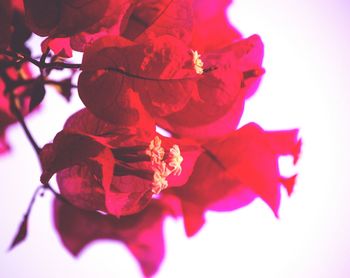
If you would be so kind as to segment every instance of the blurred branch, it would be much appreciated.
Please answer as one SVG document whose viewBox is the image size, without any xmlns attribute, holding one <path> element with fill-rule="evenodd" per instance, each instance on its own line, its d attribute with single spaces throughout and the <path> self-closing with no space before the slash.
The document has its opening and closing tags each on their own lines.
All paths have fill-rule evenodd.
<svg viewBox="0 0 350 278">
<path fill-rule="evenodd" d="M 47 63 L 45 60 L 48 55 L 48 53 L 44 53 L 41 57 L 39 61 L 29 56 L 9 50 L 0 50 L 0 54 L 2 54 L 15 59 L 17 63 L 29 62 L 36 66 L 41 70 L 46 69 L 79 69 L 81 68 L 81 64 L 75 64 L 60 62 L 51 62 Z"/>
<path fill-rule="evenodd" d="M 36 198 L 40 190 L 44 189 L 45 187 L 46 186 L 42 185 L 38 187 L 37 188 L 34 192 L 31 199 L 25 214 L 24 214 L 23 218 L 16 235 L 13 240 L 8 250 L 9 251 L 11 251 L 14 247 L 20 243 L 25 239 L 27 235 L 27 231 L 28 219 L 30 214 Z"/>
<path fill-rule="evenodd" d="M 38 156 L 40 155 L 40 151 L 41 149 L 36 142 L 27 126 L 23 116 L 21 112 L 16 103 L 16 98 L 12 90 L 10 92 L 9 90 L 10 109 L 13 114 L 16 118 L 22 127 L 27 137 L 33 148 Z"/>
</svg>

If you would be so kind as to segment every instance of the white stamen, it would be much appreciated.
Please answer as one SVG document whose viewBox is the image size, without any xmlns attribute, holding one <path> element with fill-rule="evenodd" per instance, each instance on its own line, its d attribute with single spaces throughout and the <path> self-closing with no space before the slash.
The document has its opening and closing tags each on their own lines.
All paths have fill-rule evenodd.
<svg viewBox="0 0 350 278">
<path fill-rule="evenodd" d="M 201 55 L 198 52 L 198 51 L 191 50 L 193 57 L 192 61 L 193 63 L 194 68 L 197 74 L 203 74 L 204 70 L 203 69 L 204 64 L 202 60 L 200 59 Z"/>
<path fill-rule="evenodd" d="M 172 173 L 179 176 L 181 174 L 182 170 L 181 164 L 183 160 L 183 158 L 181 155 L 181 153 L 178 145 L 172 145 L 174 146 L 170 149 L 169 154 L 168 161 L 169 161 L 168 165 L 172 167 Z"/>
<path fill-rule="evenodd" d="M 168 156 L 166 160 L 163 160 L 165 155 L 164 149 L 161 145 L 161 140 L 157 135 L 150 143 L 148 149 L 144 152 L 151 158 L 152 170 L 154 171 L 152 185 L 152 192 L 155 194 L 159 194 L 163 190 L 168 187 L 168 183 L 166 179 L 170 174 L 180 175 L 182 170 L 181 165 L 183 158 L 181 155 L 180 149 L 178 145 L 174 145 L 170 148 Z"/>
</svg>

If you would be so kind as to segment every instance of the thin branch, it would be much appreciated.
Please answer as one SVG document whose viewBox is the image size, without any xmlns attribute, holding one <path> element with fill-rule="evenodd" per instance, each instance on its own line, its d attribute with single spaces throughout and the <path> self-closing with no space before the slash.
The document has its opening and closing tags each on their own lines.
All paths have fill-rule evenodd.
<svg viewBox="0 0 350 278">
<path fill-rule="evenodd" d="M 22 127 L 27 137 L 36 153 L 39 157 L 41 149 L 36 142 L 27 126 L 23 116 L 21 112 L 16 103 L 15 95 L 14 95 L 13 91 L 9 91 L 10 109 L 13 114 L 16 118 Z"/>
<path fill-rule="evenodd" d="M 24 216 L 24 218 L 28 218 L 30 214 L 32 208 L 35 202 L 37 194 L 38 194 L 41 189 L 45 189 L 45 186 L 43 185 L 41 185 L 37 187 L 33 194 L 29 204 L 26 212 Z"/>
<path fill-rule="evenodd" d="M 54 189 L 53 188 L 50 184 L 46 183 L 48 184 L 43 185 L 43 187 L 45 190 L 49 190 L 56 198 L 70 205 L 71 205 L 71 203 L 59 193 Z"/>
<path fill-rule="evenodd" d="M 48 54 L 44 53 L 41 57 L 39 61 L 29 56 L 19 53 L 13 51 L 5 50 L 0 50 L 0 54 L 3 54 L 10 57 L 14 58 L 19 62 L 24 62 L 26 61 L 31 63 L 36 66 L 41 70 L 46 69 L 65 69 L 63 68 L 72 69 L 79 69 L 81 68 L 81 64 L 75 64 L 60 62 L 54 62 L 46 63 L 46 58 Z"/>
</svg>

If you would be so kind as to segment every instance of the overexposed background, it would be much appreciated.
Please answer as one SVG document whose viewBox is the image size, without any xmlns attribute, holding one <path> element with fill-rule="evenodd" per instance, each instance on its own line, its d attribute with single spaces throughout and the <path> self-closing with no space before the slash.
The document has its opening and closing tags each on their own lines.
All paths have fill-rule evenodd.
<svg viewBox="0 0 350 278">
<path fill-rule="evenodd" d="M 299 177 L 292 199 L 283 194 L 279 220 L 275 219 L 268 207 L 258 199 L 247 207 L 231 213 L 207 213 L 207 224 L 198 235 L 191 239 L 185 237 L 181 221 L 168 220 L 165 225 L 167 248 L 165 260 L 156 277 L 232 277 L 307 278 L 350 277 L 350 189 L 348 178 L 350 171 L 349 150 L 350 60 L 349 14 L 350 4 L 347 0 L 305 0 L 236 0 L 228 14 L 237 28 L 246 36 L 256 33 L 261 36 L 265 44 L 265 55 L 264 66 L 267 72 L 257 94 L 247 102 L 242 122 L 255 121 L 265 128 L 275 130 L 299 127 L 304 142 L 301 161 L 295 170 L 290 168 L 290 159 L 281 160 L 284 173 L 299 172 Z M 10 253 L 6 252 L 34 190 L 39 184 L 40 169 L 35 155 L 20 128 L 17 124 L 9 129 L 8 136 L 13 148 L 11 154 L 0 157 L 0 219 L 1 223 L 0 252 L 0 277 L 134 277 L 142 277 L 136 262 L 123 245 L 115 242 L 99 241 L 84 251 L 78 260 L 73 259 L 62 246 L 52 224 L 51 207 L 52 196 L 48 193 L 42 198 L 38 198 L 31 215 L 27 240 Z M 47 144 L 61 128 L 66 118 L 81 106 L 76 93 L 70 106 L 53 91 L 49 91 L 41 111 L 28 118 L 29 126 L 40 145 Z"/>
</svg>

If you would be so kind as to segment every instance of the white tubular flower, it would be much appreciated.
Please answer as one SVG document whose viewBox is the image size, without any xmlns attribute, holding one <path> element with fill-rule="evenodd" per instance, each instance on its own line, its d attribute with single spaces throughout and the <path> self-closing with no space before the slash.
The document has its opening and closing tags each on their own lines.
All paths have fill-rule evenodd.
<svg viewBox="0 0 350 278">
<path fill-rule="evenodd" d="M 183 160 L 183 158 L 181 155 L 180 149 L 178 145 L 173 145 L 169 152 L 168 163 L 168 165 L 173 169 L 171 170 L 174 175 L 178 175 L 179 176 L 181 174 L 182 170 L 181 164 Z"/>
<path fill-rule="evenodd" d="M 166 179 L 169 174 L 169 169 L 167 169 L 166 164 L 163 160 L 162 163 L 160 165 L 156 165 L 160 167 L 153 167 L 154 172 L 152 186 L 152 192 L 155 194 L 159 194 L 160 192 L 168 187 L 168 182 Z"/>
<path fill-rule="evenodd" d="M 204 64 L 202 60 L 200 58 L 201 55 L 198 52 L 198 51 L 191 50 L 193 57 L 192 61 L 193 63 L 194 68 L 197 74 L 203 74 L 204 70 L 203 68 Z"/>
<path fill-rule="evenodd" d="M 144 151 L 150 158 L 153 172 L 152 191 L 155 194 L 159 194 L 160 192 L 168 187 L 168 183 L 167 178 L 170 174 L 180 175 L 182 170 L 181 165 L 183 158 L 181 155 L 180 149 L 178 145 L 174 145 L 170 148 L 169 152 L 166 157 L 164 148 L 161 145 L 162 141 L 157 135 L 150 143 L 148 148 Z"/>
<path fill-rule="evenodd" d="M 149 157 L 150 156 L 152 164 L 158 164 L 163 160 L 165 152 L 163 147 L 161 145 L 162 141 L 161 140 L 157 135 L 150 143 L 148 149 L 146 149 L 146 153 Z"/>
</svg>

